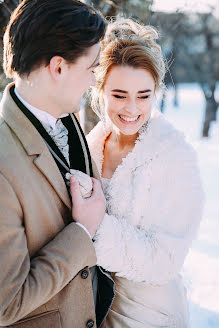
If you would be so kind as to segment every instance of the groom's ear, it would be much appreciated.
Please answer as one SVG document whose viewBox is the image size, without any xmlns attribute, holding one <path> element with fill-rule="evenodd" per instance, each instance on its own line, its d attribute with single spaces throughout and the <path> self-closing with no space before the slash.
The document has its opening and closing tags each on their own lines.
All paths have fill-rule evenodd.
<svg viewBox="0 0 219 328">
<path fill-rule="evenodd" d="M 53 79 L 57 80 L 56 81 L 60 79 L 65 68 L 66 64 L 65 60 L 60 56 L 56 56 L 52 57 L 48 66 L 49 71 Z"/>
</svg>

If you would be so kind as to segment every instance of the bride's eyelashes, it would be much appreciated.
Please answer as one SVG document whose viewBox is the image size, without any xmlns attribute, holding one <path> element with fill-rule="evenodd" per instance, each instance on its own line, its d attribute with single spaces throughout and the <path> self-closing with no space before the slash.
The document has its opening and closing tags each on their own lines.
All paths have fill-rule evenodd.
<svg viewBox="0 0 219 328">
<path fill-rule="evenodd" d="M 125 99 L 127 97 L 118 95 L 113 95 L 113 97 L 120 99 Z"/>
<path fill-rule="evenodd" d="M 146 99 L 150 98 L 150 95 L 145 96 L 137 97 L 140 99 Z"/>
<path fill-rule="evenodd" d="M 124 99 L 127 97 L 118 95 L 114 95 L 112 96 L 118 99 Z M 150 95 L 145 95 L 147 96 L 143 96 L 137 97 L 140 99 L 146 99 L 150 97 Z"/>
</svg>

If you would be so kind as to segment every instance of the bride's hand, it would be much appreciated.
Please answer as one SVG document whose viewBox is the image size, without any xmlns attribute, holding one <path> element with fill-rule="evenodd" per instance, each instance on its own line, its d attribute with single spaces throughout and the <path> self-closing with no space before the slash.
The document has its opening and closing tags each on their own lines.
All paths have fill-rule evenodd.
<svg viewBox="0 0 219 328">
<path fill-rule="evenodd" d="M 90 176 L 78 170 L 70 169 L 70 173 L 66 173 L 66 179 L 70 181 L 70 180 L 72 176 L 76 178 L 78 180 L 81 194 L 83 198 L 87 198 L 91 196 L 93 187 L 93 184 Z"/>
</svg>

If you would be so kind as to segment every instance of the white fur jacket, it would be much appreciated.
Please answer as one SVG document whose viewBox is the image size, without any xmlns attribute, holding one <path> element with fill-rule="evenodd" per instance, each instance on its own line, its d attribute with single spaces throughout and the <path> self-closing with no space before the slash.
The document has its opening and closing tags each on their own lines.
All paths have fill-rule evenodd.
<svg viewBox="0 0 219 328">
<path fill-rule="evenodd" d="M 191 146 L 187 144 L 182 134 L 178 131 L 166 120 L 162 114 L 155 110 L 152 114 L 148 127 L 142 126 L 134 148 L 123 160 L 116 170 L 110 182 L 107 206 L 107 212 L 95 236 L 95 246 L 97 257 L 97 264 L 119 276 L 138 282 L 143 282 L 154 285 L 161 285 L 172 279 L 180 271 L 192 241 L 196 234 L 202 214 L 203 204 L 203 192 L 196 160 L 196 155 Z M 91 153 L 101 174 L 102 169 L 104 144 L 106 137 L 110 134 L 110 129 L 106 130 L 100 121 L 95 128 L 91 131 L 87 138 Z"/>
</svg>

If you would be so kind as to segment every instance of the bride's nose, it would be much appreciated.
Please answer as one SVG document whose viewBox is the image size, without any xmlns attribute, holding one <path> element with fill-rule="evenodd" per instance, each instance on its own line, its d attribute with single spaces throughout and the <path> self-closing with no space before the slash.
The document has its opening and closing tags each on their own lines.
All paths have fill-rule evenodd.
<svg viewBox="0 0 219 328">
<path fill-rule="evenodd" d="M 131 100 L 131 98 L 126 104 L 126 109 L 125 107 L 127 114 L 134 116 L 139 114 L 139 112 L 136 101 L 135 100 Z"/>
</svg>

